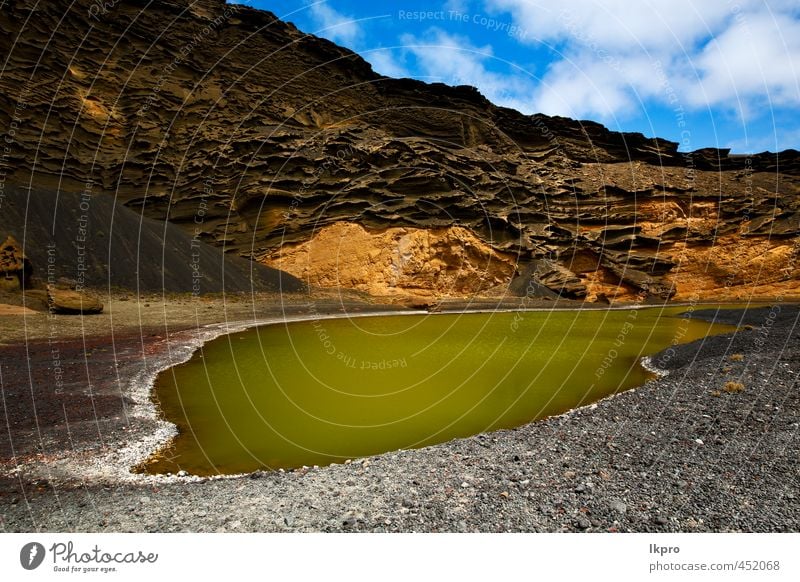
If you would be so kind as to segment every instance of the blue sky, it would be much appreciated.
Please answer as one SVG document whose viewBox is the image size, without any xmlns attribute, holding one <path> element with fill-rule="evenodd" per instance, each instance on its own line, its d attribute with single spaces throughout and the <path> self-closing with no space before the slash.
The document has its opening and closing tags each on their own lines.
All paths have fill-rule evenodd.
<svg viewBox="0 0 800 582">
<path fill-rule="evenodd" d="M 496 104 L 512 107 L 529 114 L 538 112 L 598 121 L 617 131 L 634 131 L 679 142 L 682 151 L 708 147 L 732 148 L 737 154 L 800 148 L 800 3 L 796 0 L 465 0 L 391 0 L 370 2 L 363 0 L 239 0 L 254 7 L 270 10 L 304 31 L 327 38 L 362 55 L 378 73 L 427 81 L 473 85 Z"/>
</svg>

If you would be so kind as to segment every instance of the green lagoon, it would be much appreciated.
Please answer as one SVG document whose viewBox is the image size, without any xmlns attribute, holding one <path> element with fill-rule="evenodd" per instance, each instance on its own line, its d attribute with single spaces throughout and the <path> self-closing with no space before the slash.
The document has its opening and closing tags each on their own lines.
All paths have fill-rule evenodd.
<svg viewBox="0 0 800 582">
<path fill-rule="evenodd" d="M 233 474 L 257 470 L 322 465 L 394 450 L 419 447 L 502 428 L 510 428 L 587 404 L 614 393 L 639 386 L 654 376 L 641 365 L 642 359 L 668 347 L 734 329 L 680 316 L 687 307 L 628 309 L 624 310 L 571 310 L 387 316 L 318 320 L 268 325 L 220 337 L 205 344 L 188 362 L 160 373 L 153 391 L 164 418 L 177 425 L 180 434 L 138 469 L 152 474 L 185 470 L 194 475 Z"/>
</svg>

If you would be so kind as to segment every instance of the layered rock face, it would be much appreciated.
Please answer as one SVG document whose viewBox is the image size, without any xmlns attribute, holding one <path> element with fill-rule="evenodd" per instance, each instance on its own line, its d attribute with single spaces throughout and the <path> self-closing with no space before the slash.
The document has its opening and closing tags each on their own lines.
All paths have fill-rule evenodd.
<svg viewBox="0 0 800 582">
<path fill-rule="evenodd" d="M 380 77 L 356 54 L 303 32 L 265 12 L 212 0 L 121 0 L 114 2 L 9 0 L 0 13 L 0 46 L 9 61 L 0 73 L 0 125 L 8 135 L 0 151 L 6 183 L 31 184 L 97 196 L 108 195 L 151 218 L 167 219 L 228 252 L 284 268 L 315 285 L 344 285 L 377 293 L 558 295 L 581 299 L 780 297 L 799 294 L 800 156 L 797 151 L 732 157 L 724 149 L 678 153 L 677 143 L 609 131 L 596 123 L 524 114 L 492 105 L 474 89 Z M 335 258 L 333 238 L 352 248 Z"/>
</svg>

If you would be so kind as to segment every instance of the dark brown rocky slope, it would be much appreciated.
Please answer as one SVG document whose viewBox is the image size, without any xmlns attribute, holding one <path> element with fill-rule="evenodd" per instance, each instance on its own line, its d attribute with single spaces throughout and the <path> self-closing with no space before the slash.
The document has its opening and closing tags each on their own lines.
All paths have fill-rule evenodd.
<svg viewBox="0 0 800 582">
<path fill-rule="evenodd" d="M 88 204 L 78 193 L 63 191 L 58 194 L 51 190 L 29 190 L 8 185 L 0 209 L 0 232 L 10 234 L 25 246 L 33 276 L 28 286 L 62 285 L 63 279 L 78 288 L 113 289 L 127 289 L 143 292 L 190 292 L 196 295 L 226 292 L 294 292 L 304 289 L 303 283 L 287 273 L 233 256 L 225 256 L 221 250 L 197 239 L 190 233 L 171 223 L 148 218 L 116 202 L 112 196 L 101 195 L 90 199 Z"/>
<path fill-rule="evenodd" d="M 116 195 L 117 200 L 153 219 L 168 220 L 229 252 L 280 267 L 314 284 L 351 286 L 378 294 L 405 293 L 454 295 L 507 292 L 547 293 L 545 287 L 569 297 L 635 296 L 724 298 L 799 295 L 800 157 L 796 151 L 743 157 L 711 149 L 682 154 L 672 142 L 610 131 L 595 123 L 519 113 L 492 105 L 474 89 L 380 77 L 355 53 L 301 32 L 267 12 L 223 4 L 222 0 L 121 0 L 113 2 L 9 0 L 0 11 L 0 126 L 5 134 L 0 150 L 5 185 L 22 184 L 92 196 Z"/>
</svg>

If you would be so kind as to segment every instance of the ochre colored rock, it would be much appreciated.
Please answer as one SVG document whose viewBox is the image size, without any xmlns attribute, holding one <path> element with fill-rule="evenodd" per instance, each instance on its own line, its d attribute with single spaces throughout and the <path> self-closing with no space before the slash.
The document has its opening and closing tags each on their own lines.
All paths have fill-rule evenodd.
<svg viewBox="0 0 800 582">
<path fill-rule="evenodd" d="M 103 312 L 103 304 L 98 300 L 83 293 L 76 291 L 57 289 L 49 287 L 47 291 L 49 307 L 52 312 L 58 314 L 97 314 Z"/>
<path fill-rule="evenodd" d="M 12 305 L 4 304 L 0 303 L 0 316 L 25 315 L 35 315 L 38 313 L 36 311 L 23 306 L 16 305 Z"/>
</svg>

